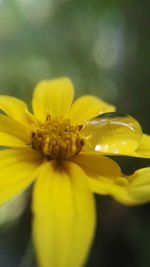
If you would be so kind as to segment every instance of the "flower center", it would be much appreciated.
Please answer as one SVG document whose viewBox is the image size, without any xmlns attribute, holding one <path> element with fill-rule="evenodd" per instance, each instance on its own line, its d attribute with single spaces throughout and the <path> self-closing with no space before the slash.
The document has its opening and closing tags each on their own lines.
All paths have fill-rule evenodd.
<svg viewBox="0 0 150 267">
<path fill-rule="evenodd" d="M 39 123 L 39 124 L 35 132 L 32 133 L 32 148 L 38 151 L 48 158 L 49 160 L 54 159 L 60 160 L 63 159 L 69 159 L 78 154 L 81 150 L 84 144 L 84 140 L 82 136 L 81 135 L 80 131 L 82 127 L 81 125 L 75 126 L 71 125 L 69 119 L 65 119 L 60 122 L 56 119 L 51 118 L 50 114 L 49 116 L 48 114 L 46 121 L 43 123 Z"/>
</svg>

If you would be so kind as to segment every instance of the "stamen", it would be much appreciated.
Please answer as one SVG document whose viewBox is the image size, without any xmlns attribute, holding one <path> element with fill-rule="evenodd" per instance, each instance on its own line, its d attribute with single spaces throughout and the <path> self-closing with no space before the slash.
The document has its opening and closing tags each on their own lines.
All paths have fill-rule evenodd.
<svg viewBox="0 0 150 267">
<path fill-rule="evenodd" d="M 80 131 L 82 127 L 82 125 L 76 125 L 78 126 L 71 125 L 70 121 L 69 119 L 65 119 L 60 122 L 59 120 L 51 118 L 51 117 L 52 116 L 48 115 L 45 122 L 43 123 L 39 123 L 39 124 L 35 132 L 32 133 L 32 148 L 38 151 L 48 158 L 49 160 L 54 159 L 58 159 L 58 160 L 71 158 L 79 153 L 84 145 L 84 139 L 81 134 Z"/>
</svg>

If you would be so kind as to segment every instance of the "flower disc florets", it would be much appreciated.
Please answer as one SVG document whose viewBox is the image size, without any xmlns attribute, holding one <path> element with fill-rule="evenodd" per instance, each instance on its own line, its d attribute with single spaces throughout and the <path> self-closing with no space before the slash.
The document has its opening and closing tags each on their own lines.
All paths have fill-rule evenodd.
<svg viewBox="0 0 150 267">
<path fill-rule="evenodd" d="M 52 118 L 48 114 L 46 121 L 43 123 L 39 123 L 35 132 L 32 133 L 32 146 L 33 148 L 41 153 L 49 159 L 49 160 L 54 159 L 60 160 L 63 159 L 69 159 L 78 154 L 81 150 L 84 144 L 84 140 L 82 136 L 81 137 L 80 129 L 83 127 L 80 125 L 76 126 L 72 125 L 71 124 L 69 119 L 64 119 L 60 121 L 57 119 Z"/>
</svg>

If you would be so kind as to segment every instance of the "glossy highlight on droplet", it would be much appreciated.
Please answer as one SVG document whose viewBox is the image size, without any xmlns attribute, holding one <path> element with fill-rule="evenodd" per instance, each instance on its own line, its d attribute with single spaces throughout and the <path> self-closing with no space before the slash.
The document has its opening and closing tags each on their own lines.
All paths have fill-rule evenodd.
<svg viewBox="0 0 150 267">
<path fill-rule="evenodd" d="M 128 116 L 127 114 L 118 113 L 116 112 L 107 112 L 109 113 L 104 113 L 99 115 L 95 117 L 95 119 L 98 118 L 96 119 L 101 118 L 99 119 L 104 118 L 113 118 L 111 119 L 116 118 L 120 118 Z"/>
<path fill-rule="evenodd" d="M 142 130 L 140 125 L 133 117 L 126 114 L 121 114 L 114 112 L 104 113 L 90 120 L 85 122 L 82 130 L 81 130 L 87 141 L 84 149 L 87 151 L 97 151 L 110 154 L 122 154 L 120 153 L 128 154 L 128 153 L 136 150 L 140 142 L 142 135 Z"/>
</svg>

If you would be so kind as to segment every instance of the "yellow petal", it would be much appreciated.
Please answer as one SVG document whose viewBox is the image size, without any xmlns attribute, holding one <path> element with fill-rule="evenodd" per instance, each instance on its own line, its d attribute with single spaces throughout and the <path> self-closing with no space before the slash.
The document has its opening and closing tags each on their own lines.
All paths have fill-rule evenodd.
<svg viewBox="0 0 150 267">
<path fill-rule="evenodd" d="M 21 192 L 29 185 L 30 185 L 35 178 L 36 172 L 37 169 L 42 160 L 40 156 L 34 151 L 30 149 L 8 149 L 10 150 L 6 150 L 0 151 L 0 205 L 4 204 L 4 203 Z"/>
<path fill-rule="evenodd" d="M 138 203 L 144 203 L 150 201 L 150 167 L 146 167 L 148 168 L 143 168 L 136 171 L 135 172 L 133 175 L 129 176 L 129 178 L 131 182 L 129 190 L 130 195 L 136 199 Z"/>
<path fill-rule="evenodd" d="M 33 119 L 34 121 L 32 114 L 30 114 L 26 105 L 24 102 L 14 97 L 4 96 L 0 96 L 0 109 L 13 118 L 17 121 L 21 122 L 23 124 L 27 125 L 31 125 L 32 122 L 33 124 Z"/>
<path fill-rule="evenodd" d="M 55 162 L 49 162 L 44 165 L 36 182 L 33 194 L 33 237 L 35 249 L 40 267 L 48 267 L 52 266 L 59 267 L 81 267 L 86 260 L 93 237 L 95 226 L 95 210 L 93 197 L 88 188 L 86 178 L 82 170 L 76 165 L 74 163 L 64 162 L 62 167 L 58 166 Z"/>
<path fill-rule="evenodd" d="M 91 191 L 94 193 L 113 196 L 116 200 L 126 205 L 134 205 L 139 204 L 139 203 L 138 199 L 133 196 L 130 192 L 130 177 L 127 176 L 127 177 L 122 174 L 120 169 L 118 165 L 112 160 L 106 157 L 94 154 L 89 154 L 83 153 L 79 155 L 73 160 L 83 169 L 83 170 L 87 176 L 87 177 Z"/>
<path fill-rule="evenodd" d="M 150 158 L 150 135 L 143 134 L 142 139 L 139 146 L 138 147 L 135 151 L 136 152 L 130 153 L 127 155 L 130 156 L 145 158 Z"/>
<path fill-rule="evenodd" d="M 26 147 L 27 145 L 27 143 L 26 143 L 22 140 L 19 138 L 8 134 L 3 132 L 0 132 L 0 146 L 7 147 Z"/>
<path fill-rule="evenodd" d="M 50 80 L 45 80 L 38 83 L 35 89 L 33 97 L 33 110 L 36 116 L 40 121 L 44 121 L 46 118 L 47 114 L 54 116 L 54 117 L 59 116 L 65 116 L 65 115 L 68 111 L 72 102 L 73 97 L 74 93 L 74 90 L 72 82 L 67 78 L 62 78 L 58 79 Z"/>
<path fill-rule="evenodd" d="M 73 103 L 69 112 L 69 117 L 73 123 L 81 124 L 85 122 L 84 121 L 88 120 L 100 114 L 107 112 L 111 112 L 115 111 L 115 107 L 106 103 L 100 99 L 96 97 L 90 95 L 86 95 L 79 98 Z"/>
<path fill-rule="evenodd" d="M 121 115 L 115 112 L 105 113 L 94 118 L 86 122 L 83 127 L 81 131 L 85 137 L 87 141 L 84 150 L 87 151 L 99 151 L 105 154 L 114 154 L 118 155 L 123 154 L 127 155 L 132 152 L 136 150 L 139 145 L 141 141 L 142 135 L 142 131 L 141 127 L 137 121 L 132 117 L 128 115 Z"/>
<path fill-rule="evenodd" d="M 0 145 L 3 146 L 14 146 L 19 145 L 24 146 L 30 143 L 31 141 L 31 130 L 27 127 L 25 125 L 21 124 L 12 118 L 4 115 L 0 114 Z"/>
<path fill-rule="evenodd" d="M 88 177 L 89 179 L 90 187 L 92 191 L 96 192 L 97 187 L 98 185 L 98 192 L 101 194 L 108 194 L 108 187 L 113 185 L 116 178 L 116 177 L 120 177 L 122 175 L 120 167 L 119 167 L 115 161 L 111 160 L 111 159 L 101 155 L 97 155 L 96 153 L 81 153 L 76 157 L 74 158 L 74 162 L 76 162 L 84 171 Z"/>
</svg>

